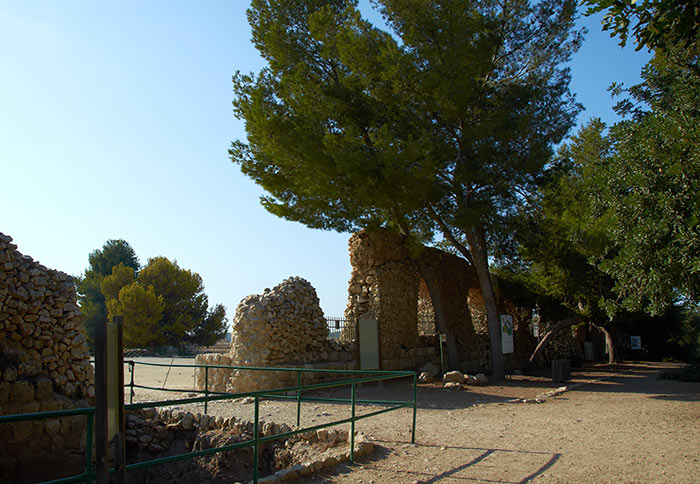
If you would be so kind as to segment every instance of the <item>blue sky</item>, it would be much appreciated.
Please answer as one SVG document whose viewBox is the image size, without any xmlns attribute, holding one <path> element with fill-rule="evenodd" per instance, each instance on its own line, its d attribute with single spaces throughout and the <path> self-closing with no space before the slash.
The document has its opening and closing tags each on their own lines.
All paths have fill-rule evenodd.
<svg viewBox="0 0 700 484">
<path fill-rule="evenodd" d="M 258 71 L 264 64 L 251 44 L 245 11 L 249 3 L 241 0 L 192 2 L 123 0 L 118 2 L 0 0 L 0 185 L 2 189 L 0 232 L 12 236 L 20 251 L 50 267 L 78 276 L 88 265 L 88 254 L 113 238 L 123 238 L 132 245 L 144 265 L 149 257 L 163 255 L 202 275 L 210 303 L 224 303 L 231 318 L 241 298 L 265 290 L 289 276 L 303 276 L 316 287 L 326 316 L 341 316 L 345 308 L 350 270 L 346 235 L 315 230 L 271 216 L 259 205 L 260 189 L 231 163 L 226 152 L 232 140 L 246 137 L 242 123 L 233 117 L 231 75 L 236 71 Z M 613 82 L 638 83 L 640 67 L 650 58 L 646 52 L 635 52 L 631 46 L 622 49 L 600 29 L 598 17 L 580 21 L 590 29 L 585 43 L 572 62 L 572 89 L 586 109 L 579 118 L 579 124 L 595 116 L 614 123 L 613 102 L 605 89 Z"/>
</svg>

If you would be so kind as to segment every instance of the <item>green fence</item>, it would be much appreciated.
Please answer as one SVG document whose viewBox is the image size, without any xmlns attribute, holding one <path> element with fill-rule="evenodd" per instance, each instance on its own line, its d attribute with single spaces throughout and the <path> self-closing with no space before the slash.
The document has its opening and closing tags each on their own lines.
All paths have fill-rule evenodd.
<svg viewBox="0 0 700 484">
<path fill-rule="evenodd" d="M 407 407 L 413 407 L 411 440 L 415 443 L 417 377 L 414 371 L 370 371 L 249 367 L 214 365 L 174 365 L 129 361 L 125 361 L 131 372 L 130 382 L 124 385 L 130 389 L 130 403 L 124 406 L 126 411 L 148 408 L 197 403 L 203 403 L 206 414 L 208 402 L 226 400 L 245 397 L 254 397 L 254 422 L 253 439 L 235 444 L 172 456 L 164 457 L 126 465 L 127 471 L 234 450 L 240 448 L 253 447 L 253 482 L 258 483 L 259 446 L 267 442 L 325 428 L 349 423 L 351 427 L 350 434 L 350 463 L 354 462 L 355 421 Z M 350 403 L 351 417 L 265 437 L 260 437 L 259 418 L 259 402 L 266 399 L 291 399 L 297 402 L 296 420 L 299 427 L 302 402 Z M 193 389 L 170 389 L 150 387 L 136 384 L 134 375 L 137 365 L 192 368 L 205 368 L 205 389 L 193 391 L 206 394 L 202 397 L 185 398 L 153 402 L 133 403 L 134 388 L 176 392 L 191 392 Z M 208 373 L 211 368 L 222 369 L 258 371 L 296 372 L 298 386 L 254 392 L 234 393 L 208 391 Z M 48 418 L 56 418 L 83 415 L 87 417 L 86 462 L 85 470 L 82 474 L 46 482 L 42 484 L 63 484 L 78 482 L 92 483 L 96 474 L 92 466 L 92 437 L 95 408 L 83 408 L 69 410 L 0 416 L 0 424 Z M 413 379 L 413 401 L 366 400 L 356 398 L 356 389 L 358 384 L 406 378 Z M 337 374 L 346 376 L 355 375 L 365 375 L 361 377 L 309 385 L 301 385 L 302 376 L 304 372 Z M 324 398 L 303 396 L 303 392 L 344 386 L 350 386 L 350 398 Z M 379 405 L 387 407 L 360 415 L 356 414 L 356 404 Z"/>
</svg>

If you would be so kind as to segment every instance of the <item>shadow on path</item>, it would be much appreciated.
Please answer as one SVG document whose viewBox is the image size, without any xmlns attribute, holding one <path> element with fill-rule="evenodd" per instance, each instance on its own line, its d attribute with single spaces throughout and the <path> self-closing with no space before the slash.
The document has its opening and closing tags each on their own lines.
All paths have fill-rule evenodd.
<svg viewBox="0 0 700 484">
<path fill-rule="evenodd" d="M 432 444 L 418 444 L 412 445 L 404 441 L 376 440 L 378 449 L 373 456 L 356 465 L 363 470 L 371 470 L 374 482 L 381 482 L 433 484 L 438 483 L 442 484 L 467 482 L 476 483 L 526 484 L 549 469 L 558 461 L 562 454 L 530 451 L 517 449 L 464 447 L 458 446 L 443 446 Z M 415 459 L 408 467 L 404 464 L 400 468 L 392 462 L 392 453 L 396 452 L 411 455 L 412 450 L 430 456 L 423 459 Z M 341 466 L 331 473 L 326 473 L 326 478 L 348 473 L 356 472 L 355 466 Z M 321 477 L 321 483 L 326 481 Z"/>
</svg>

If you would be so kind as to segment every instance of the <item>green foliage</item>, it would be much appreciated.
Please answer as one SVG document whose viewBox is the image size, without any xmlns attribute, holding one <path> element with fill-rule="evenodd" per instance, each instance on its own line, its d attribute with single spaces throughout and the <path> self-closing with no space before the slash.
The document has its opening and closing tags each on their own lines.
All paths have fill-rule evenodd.
<svg viewBox="0 0 700 484">
<path fill-rule="evenodd" d="M 700 10 L 697 0 L 585 0 L 581 3 L 589 6 L 586 15 L 604 11 L 603 30 L 609 30 L 611 37 L 618 36 L 620 40 L 620 45 L 625 46 L 630 32 L 630 25 L 634 23 L 631 34 L 634 38 L 637 45 L 636 50 L 646 47 L 651 50 L 658 48 L 667 49 L 673 46 L 681 46 L 685 48 L 691 48 L 697 45 L 698 38 L 700 38 Z"/>
<path fill-rule="evenodd" d="M 606 159 L 611 151 L 611 142 L 604 134 L 605 126 L 599 119 L 593 119 L 572 138 L 570 143 L 562 147 L 541 181 L 539 196 L 521 207 L 514 232 L 515 248 L 501 255 L 499 275 L 512 281 L 519 281 L 531 289 L 545 319 L 557 320 L 573 314 L 593 319 L 602 325 L 608 319 L 604 313 L 607 302 L 614 298 L 612 290 L 614 281 L 597 267 L 596 259 L 607 251 L 610 241 L 604 230 L 605 222 L 592 213 L 592 201 L 597 192 L 590 176 L 601 159 Z"/>
<path fill-rule="evenodd" d="M 106 300 L 110 316 L 119 315 L 123 317 L 123 324 L 124 346 L 128 348 L 137 347 L 162 345 L 168 343 L 160 327 L 165 305 L 162 297 L 156 294 L 152 286 L 145 287 L 135 282 L 131 282 L 120 289 L 117 298 Z"/>
<path fill-rule="evenodd" d="M 218 304 L 210 312 L 201 277 L 192 271 L 181 268 L 175 263 L 164 257 L 156 257 L 150 259 L 134 281 L 133 270 L 122 265 L 114 267 L 111 275 L 104 278 L 102 285 L 102 292 L 105 297 L 110 316 L 119 315 L 124 316 L 125 344 L 132 346 L 181 345 L 185 343 L 200 345 L 212 344 L 225 334 L 227 327 L 224 307 Z"/>
<path fill-rule="evenodd" d="M 89 342 L 93 342 L 95 325 L 117 315 L 124 317 L 124 338 L 126 347 L 167 345 L 178 346 L 187 343 L 198 345 L 210 345 L 225 335 L 228 323 L 223 305 L 217 305 L 210 310 L 201 277 L 195 273 L 180 267 L 163 256 L 149 259 L 148 264 L 141 271 L 136 254 L 128 243 L 122 240 L 111 240 L 106 242 L 102 249 L 92 252 L 89 257 L 90 266 L 77 282 L 81 311 L 86 315 L 85 326 Z"/>
<path fill-rule="evenodd" d="M 669 56 L 658 53 L 642 72 L 643 83 L 628 90 L 631 99 L 620 104 L 622 114 L 632 114 L 632 118 L 622 121 L 611 128 L 610 136 L 614 144 L 614 154 L 598 165 L 596 179 L 600 193 L 595 202 L 597 212 L 605 218 L 609 235 L 615 242 L 617 250 L 601 261 L 601 268 L 616 280 L 615 288 L 628 309 L 644 308 L 652 314 L 659 314 L 676 301 L 700 302 L 700 158 L 700 76 L 688 65 L 698 67 L 698 56 L 686 57 L 683 63 L 676 62 Z"/>
<path fill-rule="evenodd" d="M 125 241 L 120 238 L 106 241 L 101 249 L 93 251 L 89 256 L 89 266 L 81 277 L 76 279 L 76 285 L 79 296 L 78 301 L 84 317 L 83 325 L 89 345 L 93 344 L 96 324 L 106 320 L 108 313 L 103 295 L 101 291 L 101 285 L 104 277 L 112 274 L 112 268 L 120 263 L 136 272 L 140 269 L 138 259 L 132 247 Z"/>
<path fill-rule="evenodd" d="M 472 1 L 410 2 L 398 0 L 378 0 L 373 3 L 386 19 L 387 32 L 362 19 L 355 0 L 254 0 L 248 13 L 255 45 L 269 65 L 256 75 L 237 73 L 234 77 L 234 113 L 246 124 L 247 142 L 235 141 L 230 151 L 231 159 L 268 193 L 261 199 L 265 208 L 276 215 L 317 228 L 345 231 L 381 225 L 398 227 L 407 235 L 425 243 L 439 230 L 469 261 L 472 257 L 460 241 L 467 239 L 470 250 L 478 252 L 483 291 L 490 291 L 486 238 L 506 237 L 506 222 L 518 206 L 534 189 L 554 144 L 566 136 L 579 109 L 568 89 L 569 70 L 561 67 L 579 46 L 582 33 L 573 31 L 576 1 L 545 0 L 531 6 L 529 2 Z M 494 305 L 489 317 L 490 325 L 497 328 Z"/>
<path fill-rule="evenodd" d="M 106 301 L 117 298 L 120 291 L 123 287 L 134 281 L 135 277 L 135 271 L 130 267 L 125 266 L 122 262 L 112 267 L 111 274 L 103 278 L 101 285 L 101 291 Z"/>
</svg>

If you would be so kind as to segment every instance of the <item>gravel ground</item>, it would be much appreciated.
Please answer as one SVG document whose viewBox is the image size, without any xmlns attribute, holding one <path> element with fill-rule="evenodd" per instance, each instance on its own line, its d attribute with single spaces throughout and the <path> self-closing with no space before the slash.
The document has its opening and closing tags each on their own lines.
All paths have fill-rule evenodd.
<svg viewBox="0 0 700 484">
<path fill-rule="evenodd" d="M 575 372 L 566 392 L 546 396 L 558 388 L 546 377 L 517 376 L 503 384 L 452 391 L 437 385 L 419 386 L 416 444 L 411 444 L 411 409 L 404 409 L 359 421 L 356 428 L 375 441 L 379 450 L 371 457 L 352 466 L 342 465 L 316 476 L 310 483 L 436 483 L 700 483 L 700 384 L 657 379 L 657 374 L 673 365 L 654 363 L 631 363 L 613 368 L 595 367 Z M 301 426 L 316 424 L 350 416 L 348 405 L 303 403 Z M 411 400 L 412 388 L 408 382 L 361 385 L 357 398 Z M 261 417 L 268 422 L 295 424 L 295 404 L 266 400 L 261 405 Z M 209 414 L 252 418 L 253 405 L 240 402 L 215 402 L 209 405 Z M 168 369 L 136 366 L 135 383 L 162 387 Z M 166 387 L 192 388 L 193 370 L 172 368 L 167 376 Z M 182 393 L 172 394 L 136 389 L 135 401 L 181 397 Z M 349 390 L 316 391 L 315 396 L 348 396 Z M 171 362 L 169 358 L 141 358 L 140 361 Z M 201 405 L 178 408 L 202 412 Z M 523 403 L 523 399 L 533 401 L 539 396 L 542 403 Z M 358 413 L 370 411 L 370 406 L 358 408 Z M 194 360 L 175 359 L 174 363 L 186 363 Z"/>
</svg>

